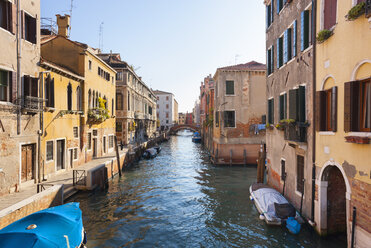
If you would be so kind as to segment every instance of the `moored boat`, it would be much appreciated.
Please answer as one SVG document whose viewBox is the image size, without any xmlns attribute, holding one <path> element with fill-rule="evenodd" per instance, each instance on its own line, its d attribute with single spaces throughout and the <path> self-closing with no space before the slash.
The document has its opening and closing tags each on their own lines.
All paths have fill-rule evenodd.
<svg viewBox="0 0 371 248">
<path fill-rule="evenodd" d="M 195 132 L 192 137 L 192 141 L 195 143 L 200 143 L 201 141 L 201 137 L 199 133 L 197 132 Z"/>
<path fill-rule="evenodd" d="M 266 223 L 270 225 L 278 225 L 285 224 L 289 231 L 296 234 L 300 231 L 300 223 L 304 222 L 299 213 L 295 209 L 287 200 L 287 199 L 276 190 L 264 184 L 259 183 L 255 183 L 250 186 L 250 199 L 254 201 L 256 207 L 260 214 L 260 218 L 265 220 Z"/>
<path fill-rule="evenodd" d="M 142 156 L 143 156 L 143 158 L 147 159 L 151 159 L 156 157 L 157 155 L 157 150 L 154 148 L 150 148 L 146 150 L 145 150 Z"/>
<path fill-rule="evenodd" d="M 11 224 L 0 230 L 0 246 L 5 248 L 9 247 L 36 248 L 42 248 L 47 247 L 51 248 L 58 247 L 85 247 L 86 241 L 86 235 L 84 231 L 82 219 L 82 213 L 79 207 L 79 203 L 72 202 L 62 205 L 42 210 L 27 216 Z"/>
</svg>

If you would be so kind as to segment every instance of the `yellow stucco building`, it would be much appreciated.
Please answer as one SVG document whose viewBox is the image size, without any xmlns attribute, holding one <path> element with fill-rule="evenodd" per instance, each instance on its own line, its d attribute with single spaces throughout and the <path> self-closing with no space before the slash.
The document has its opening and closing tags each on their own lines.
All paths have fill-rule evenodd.
<svg viewBox="0 0 371 248">
<path fill-rule="evenodd" d="M 356 217 L 354 239 L 355 247 L 367 247 L 371 241 L 371 214 L 370 210 L 371 202 L 371 110 L 371 16 L 364 13 L 367 6 L 371 12 L 370 1 L 344 0 L 317 0 L 317 20 L 316 71 L 316 137 L 316 177 L 315 220 L 317 230 L 322 234 L 330 234 L 340 232 L 347 232 L 348 246 L 352 240 L 353 213 Z"/>
<path fill-rule="evenodd" d="M 67 36 L 69 25 L 69 15 L 61 16 L 57 15 L 58 35 L 52 34 L 43 37 L 41 43 L 42 70 L 52 71 L 44 74 L 45 82 L 54 79 L 54 99 L 55 107 L 47 108 L 50 112 L 45 113 L 43 144 L 42 148 L 46 174 L 52 173 L 59 170 L 64 170 L 89 161 L 94 157 L 100 157 L 114 151 L 115 119 L 115 83 L 116 71 L 97 56 L 98 51 L 85 44 L 69 40 Z"/>
</svg>

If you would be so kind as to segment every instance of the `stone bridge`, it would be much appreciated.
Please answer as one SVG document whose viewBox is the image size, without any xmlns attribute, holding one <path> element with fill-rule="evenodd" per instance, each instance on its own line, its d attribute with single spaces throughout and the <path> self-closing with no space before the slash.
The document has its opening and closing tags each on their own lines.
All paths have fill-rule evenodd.
<svg viewBox="0 0 371 248">
<path fill-rule="evenodd" d="M 177 125 L 174 125 L 174 126 L 170 128 L 170 133 L 173 133 L 174 134 L 181 130 L 190 130 L 194 132 L 200 132 L 200 127 L 197 125 L 193 124 L 189 125 L 191 124 L 181 124 Z"/>
</svg>

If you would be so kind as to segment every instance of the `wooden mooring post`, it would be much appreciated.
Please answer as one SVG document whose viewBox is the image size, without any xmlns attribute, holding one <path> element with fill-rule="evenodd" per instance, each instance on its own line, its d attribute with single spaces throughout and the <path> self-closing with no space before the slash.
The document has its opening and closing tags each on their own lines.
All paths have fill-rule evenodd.
<svg viewBox="0 0 371 248">
<path fill-rule="evenodd" d="M 258 157 L 257 174 L 257 182 L 260 183 L 264 183 L 264 178 L 265 166 L 265 162 L 266 154 L 265 147 L 262 143 L 261 145 Z"/>
<path fill-rule="evenodd" d="M 121 177 L 122 174 L 121 173 L 120 158 L 118 147 L 117 137 L 115 134 L 114 139 L 115 143 L 115 147 L 116 153 L 117 161 L 119 176 Z"/>
</svg>

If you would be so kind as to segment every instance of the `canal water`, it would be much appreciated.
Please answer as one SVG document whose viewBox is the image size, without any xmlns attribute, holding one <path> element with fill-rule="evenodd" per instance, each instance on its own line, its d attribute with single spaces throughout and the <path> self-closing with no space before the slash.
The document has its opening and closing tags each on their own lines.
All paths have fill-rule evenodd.
<svg viewBox="0 0 371 248">
<path fill-rule="evenodd" d="M 142 160 L 125 172 L 121 178 L 117 177 L 111 181 L 107 190 L 96 191 L 91 193 L 79 193 L 70 200 L 80 202 L 80 206 L 83 212 L 83 220 L 88 239 L 87 247 L 243 247 L 345 247 L 345 243 L 336 238 L 321 239 L 308 227 L 304 226 L 299 235 L 292 235 L 285 228 L 268 226 L 261 220 L 253 203 L 249 199 L 249 186 L 256 181 L 256 167 L 215 167 L 209 163 L 207 152 L 198 144 L 192 143 L 191 138 L 192 133 L 185 131 L 173 136 L 168 142 L 161 144 L 162 150 L 159 156 L 151 160 Z"/>
</svg>

